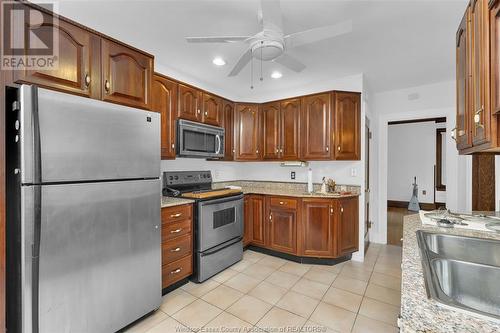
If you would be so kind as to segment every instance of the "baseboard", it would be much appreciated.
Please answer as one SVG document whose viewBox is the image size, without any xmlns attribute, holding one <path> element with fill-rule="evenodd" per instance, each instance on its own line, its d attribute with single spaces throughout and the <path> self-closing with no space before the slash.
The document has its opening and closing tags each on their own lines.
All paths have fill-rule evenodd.
<svg viewBox="0 0 500 333">
<path fill-rule="evenodd" d="M 326 258 L 306 257 L 298 256 L 284 253 L 265 248 L 260 247 L 253 245 L 248 245 L 247 249 L 273 256 L 303 264 L 329 265 L 334 265 L 351 259 L 351 254 L 336 258 Z"/>
<path fill-rule="evenodd" d="M 402 208 L 408 208 L 409 203 L 408 201 L 404 201 L 388 200 L 387 203 L 387 207 Z M 423 203 L 419 202 L 420 208 L 424 210 L 433 210 L 437 208 L 437 205 L 434 203 Z"/>
</svg>

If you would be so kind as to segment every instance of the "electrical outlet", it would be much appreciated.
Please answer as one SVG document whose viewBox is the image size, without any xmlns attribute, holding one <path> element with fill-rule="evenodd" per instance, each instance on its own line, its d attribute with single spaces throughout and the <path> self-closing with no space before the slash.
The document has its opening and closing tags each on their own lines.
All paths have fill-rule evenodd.
<svg viewBox="0 0 500 333">
<path fill-rule="evenodd" d="M 427 194 L 427 191 L 426 190 L 422 190 L 422 194 L 425 195 Z"/>
<path fill-rule="evenodd" d="M 357 175 L 357 169 L 355 168 L 351 168 L 351 177 L 356 177 Z"/>
<path fill-rule="evenodd" d="M 292 180 L 296 179 L 296 175 L 295 171 L 291 171 L 290 176 L 290 177 Z"/>
</svg>

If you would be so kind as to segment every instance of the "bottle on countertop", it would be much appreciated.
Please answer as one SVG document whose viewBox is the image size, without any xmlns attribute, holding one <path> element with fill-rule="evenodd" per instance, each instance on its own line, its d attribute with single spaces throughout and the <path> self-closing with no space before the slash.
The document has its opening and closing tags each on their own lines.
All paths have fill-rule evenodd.
<svg viewBox="0 0 500 333">
<path fill-rule="evenodd" d="M 323 177 L 322 179 L 322 183 L 320 191 L 323 194 L 327 194 L 328 191 L 327 190 L 326 177 Z"/>
<path fill-rule="evenodd" d="M 312 174 L 312 170 L 310 167 L 308 170 L 308 178 L 307 189 L 308 193 L 312 193 L 313 191 Z"/>
</svg>

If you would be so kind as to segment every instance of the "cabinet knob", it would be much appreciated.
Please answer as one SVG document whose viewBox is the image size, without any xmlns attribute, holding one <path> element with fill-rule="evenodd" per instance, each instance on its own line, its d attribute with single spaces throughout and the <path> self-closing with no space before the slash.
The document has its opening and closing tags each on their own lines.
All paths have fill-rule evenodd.
<svg viewBox="0 0 500 333">
<path fill-rule="evenodd" d="M 270 213 L 269 217 L 269 221 L 272 222 L 272 213 Z"/>
<path fill-rule="evenodd" d="M 200 108 L 199 110 L 198 108 L 197 113 L 200 114 L 201 112 Z"/>
<path fill-rule="evenodd" d="M 107 94 L 108 92 L 109 94 L 110 88 L 110 82 L 107 80 L 106 79 L 104 87 Z"/>
<path fill-rule="evenodd" d="M 208 112 L 206 110 L 204 113 L 205 116 L 208 116 Z"/>
<path fill-rule="evenodd" d="M 259 150 L 256 150 L 256 154 L 259 154 Z"/>
<path fill-rule="evenodd" d="M 327 146 L 326 149 L 327 152 L 329 152 L 329 146 Z"/>
<path fill-rule="evenodd" d="M 90 86 L 91 80 L 90 75 L 87 73 L 86 75 L 85 73 L 85 77 L 84 82 L 86 87 L 88 88 Z"/>
<path fill-rule="evenodd" d="M 331 206 L 330 211 L 330 213 L 333 214 L 334 212 L 334 210 Z"/>
<path fill-rule="evenodd" d="M 283 153 L 283 149 L 281 147 L 280 152 L 281 153 Z"/>
<path fill-rule="evenodd" d="M 175 144 L 172 144 L 171 147 L 173 151 L 175 148 Z"/>
<path fill-rule="evenodd" d="M 338 145 L 337 150 L 340 151 L 341 151 L 341 147 L 342 146 Z"/>
<path fill-rule="evenodd" d="M 280 152 L 279 151 L 278 147 L 276 150 L 276 153 Z"/>
<path fill-rule="evenodd" d="M 344 210 L 342 206 L 340 209 L 341 214 L 342 213 L 343 213 Z"/>
</svg>

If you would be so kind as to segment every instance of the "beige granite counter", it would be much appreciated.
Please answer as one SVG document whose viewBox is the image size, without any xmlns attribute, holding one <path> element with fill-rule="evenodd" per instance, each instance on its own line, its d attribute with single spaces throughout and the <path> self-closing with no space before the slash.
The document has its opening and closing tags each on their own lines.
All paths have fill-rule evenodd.
<svg viewBox="0 0 500 333">
<path fill-rule="evenodd" d="M 170 197 L 162 196 L 161 204 L 161 208 L 163 208 L 188 204 L 194 203 L 194 200 L 183 198 L 174 197 Z"/>
<path fill-rule="evenodd" d="M 461 310 L 445 307 L 436 301 L 427 297 L 419 249 L 416 236 L 416 231 L 422 229 L 427 231 L 485 238 L 500 239 L 500 234 L 463 229 L 445 229 L 433 226 L 422 225 L 419 215 L 412 215 L 404 217 L 403 253 L 402 258 L 402 284 L 400 332 L 404 333 L 411 332 L 468 332 L 473 333 L 480 332 L 485 333 L 500 332 L 500 322 L 495 320 L 477 316 Z"/>
<path fill-rule="evenodd" d="M 352 185 L 337 185 L 337 191 L 342 192 L 350 192 L 349 194 L 333 193 L 324 194 L 319 192 L 320 188 L 320 184 L 314 184 L 314 193 L 307 193 L 307 183 L 278 182 L 268 181 L 232 181 L 230 182 L 218 182 L 213 184 L 213 188 L 223 188 L 228 185 L 239 186 L 242 188 L 242 192 L 246 194 L 258 194 L 309 198 L 342 198 L 359 196 L 361 187 Z"/>
</svg>

